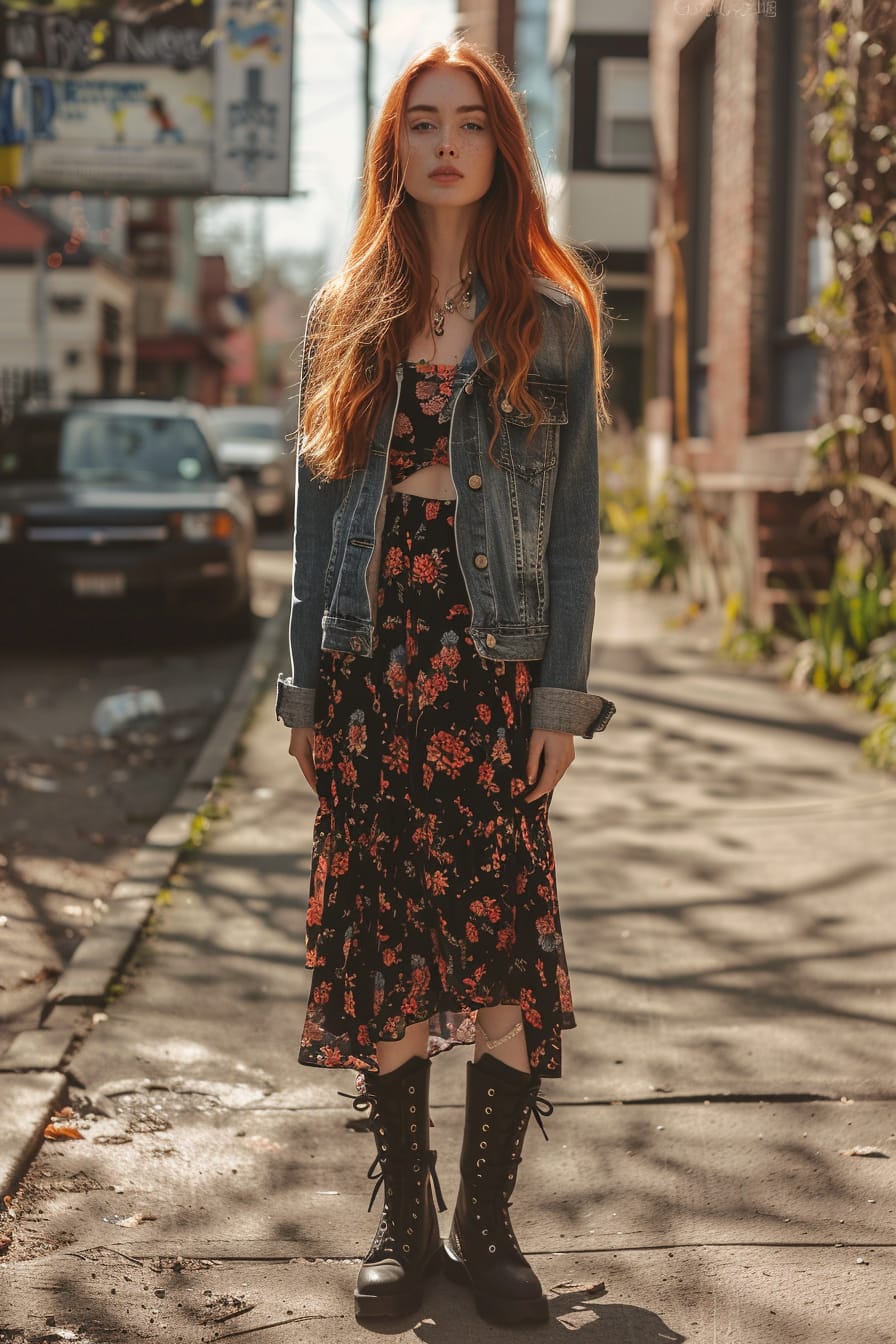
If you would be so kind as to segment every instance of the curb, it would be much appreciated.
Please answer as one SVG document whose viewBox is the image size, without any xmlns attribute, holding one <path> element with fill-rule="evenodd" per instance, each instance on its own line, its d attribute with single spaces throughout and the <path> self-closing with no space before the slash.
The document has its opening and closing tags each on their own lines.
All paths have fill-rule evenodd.
<svg viewBox="0 0 896 1344">
<path fill-rule="evenodd" d="M 292 597 L 287 586 L 274 613 L 265 620 L 251 648 L 231 697 L 209 732 L 172 804 L 151 828 L 133 858 L 126 876 L 113 887 L 104 916 L 83 938 L 46 1001 L 40 1028 L 20 1032 L 0 1059 L 0 1194 L 11 1194 L 40 1144 L 43 1128 L 53 1111 L 61 1104 L 68 1083 L 61 1066 L 76 1037 L 84 1034 L 87 1025 L 85 1010 L 102 1006 L 110 985 L 126 963 L 155 904 L 158 891 L 168 881 L 189 838 L 196 815 L 204 805 L 239 736 L 285 639 Z"/>
</svg>

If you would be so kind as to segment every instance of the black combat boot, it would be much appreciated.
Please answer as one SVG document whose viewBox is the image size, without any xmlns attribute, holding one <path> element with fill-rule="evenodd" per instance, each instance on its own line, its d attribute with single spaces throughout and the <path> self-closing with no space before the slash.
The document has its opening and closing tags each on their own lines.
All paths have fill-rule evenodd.
<svg viewBox="0 0 896 1344">
<path fill-rule="evenodd" d="M 358 1317 L 393 1317 L 414 1311 L 422 1304 L 424 1276 L 438 1269 L 441 1244 L 437 1214 L 429 1181 L 433 1181 L 439 1210 L 446 1211 L 435 1169 L 436 1153 L 429 1148 L 429 1059 L 414 1057 L 392 1072 L 365 1074 L 365 1094 L 354 1099 L 355 1109 L 368 1109 L 378 1153 L 367 1175 L 375 1181 L 368 1212 L 382 1184 L 385 1194 L 382 1216 L 370 1250 L 362 1265 L 355 1290 L 355 1310 Z"/>
<path fill-rule="evenodd" d="M 476 1063 L 467 1063 L 466 1115 L 461 1160 L 461 1183 L 449 1237 L 443 1251 L 443 1265 L 449 1278 L 472 1287 L 478 1312 L 487 1320 L 505 1324 L 548 1320 L 548 1305 L 539 1280 L 521 1252 L 510 1221 L 508 1208 L 515 1183 L 529 1117 L 532 1113 L 547 1139 L 541 1116 L 552 1114 L 552 1104 L 539 1096 L 539 1078 L 515 1069 L 487 1054 Z"/>
</svg>

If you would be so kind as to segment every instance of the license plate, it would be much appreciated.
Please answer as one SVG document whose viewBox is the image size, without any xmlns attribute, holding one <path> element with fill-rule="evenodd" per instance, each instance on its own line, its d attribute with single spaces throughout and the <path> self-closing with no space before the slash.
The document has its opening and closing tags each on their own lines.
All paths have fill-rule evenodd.
<svg viewBox="0 0 896 1344">
<path fill-rule="evenodd" d="M 126 585 L 124 573 L 109 571 L 98 571 L 96 572 L 74 572 L 73 577 L 73 590 L 75 595 L 79 597 L 116 597 L 125 594 Z"/>
</svg>

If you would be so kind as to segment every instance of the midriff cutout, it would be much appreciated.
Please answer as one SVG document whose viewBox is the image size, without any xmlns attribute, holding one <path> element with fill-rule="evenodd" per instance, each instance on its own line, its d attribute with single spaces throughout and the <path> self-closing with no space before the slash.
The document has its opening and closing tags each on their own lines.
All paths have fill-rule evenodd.
<svg viewBox="0 0 896 1344">
<path fill-rule="evenodd" d="M 406 493 L 422 497 L 446 500 L 453 500 L 457 498 L 449 467 L 438 464 L 425 466 L 414 472 L 392 487 L 395 493 Z"/>
</svg>

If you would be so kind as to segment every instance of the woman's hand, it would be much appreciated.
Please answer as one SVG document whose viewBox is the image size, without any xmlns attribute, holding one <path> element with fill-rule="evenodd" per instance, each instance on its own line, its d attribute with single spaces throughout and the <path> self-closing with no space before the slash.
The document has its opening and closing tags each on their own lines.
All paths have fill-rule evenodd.
<svg viewBox="0 0 896 1344">
<path fill-rule="evenodd" d="M 313 791 L 317 793 L 316 777 L 313 750 L 315 733 L 313 728 L 303 728 L 292 728 L 290 739 L 289 754 L 295 758 L 306 780 Z"/>
<path fill-rule="evenodd" d="M 563 776 L 575 757 L 574 734 L 537 729 L 530 733 L 527 767 L 527 779 L 530 784 L 535 784 L 534 790 L 523 798 L 525 802 L 532 802 L 552 790 Z"/>
</svg>

